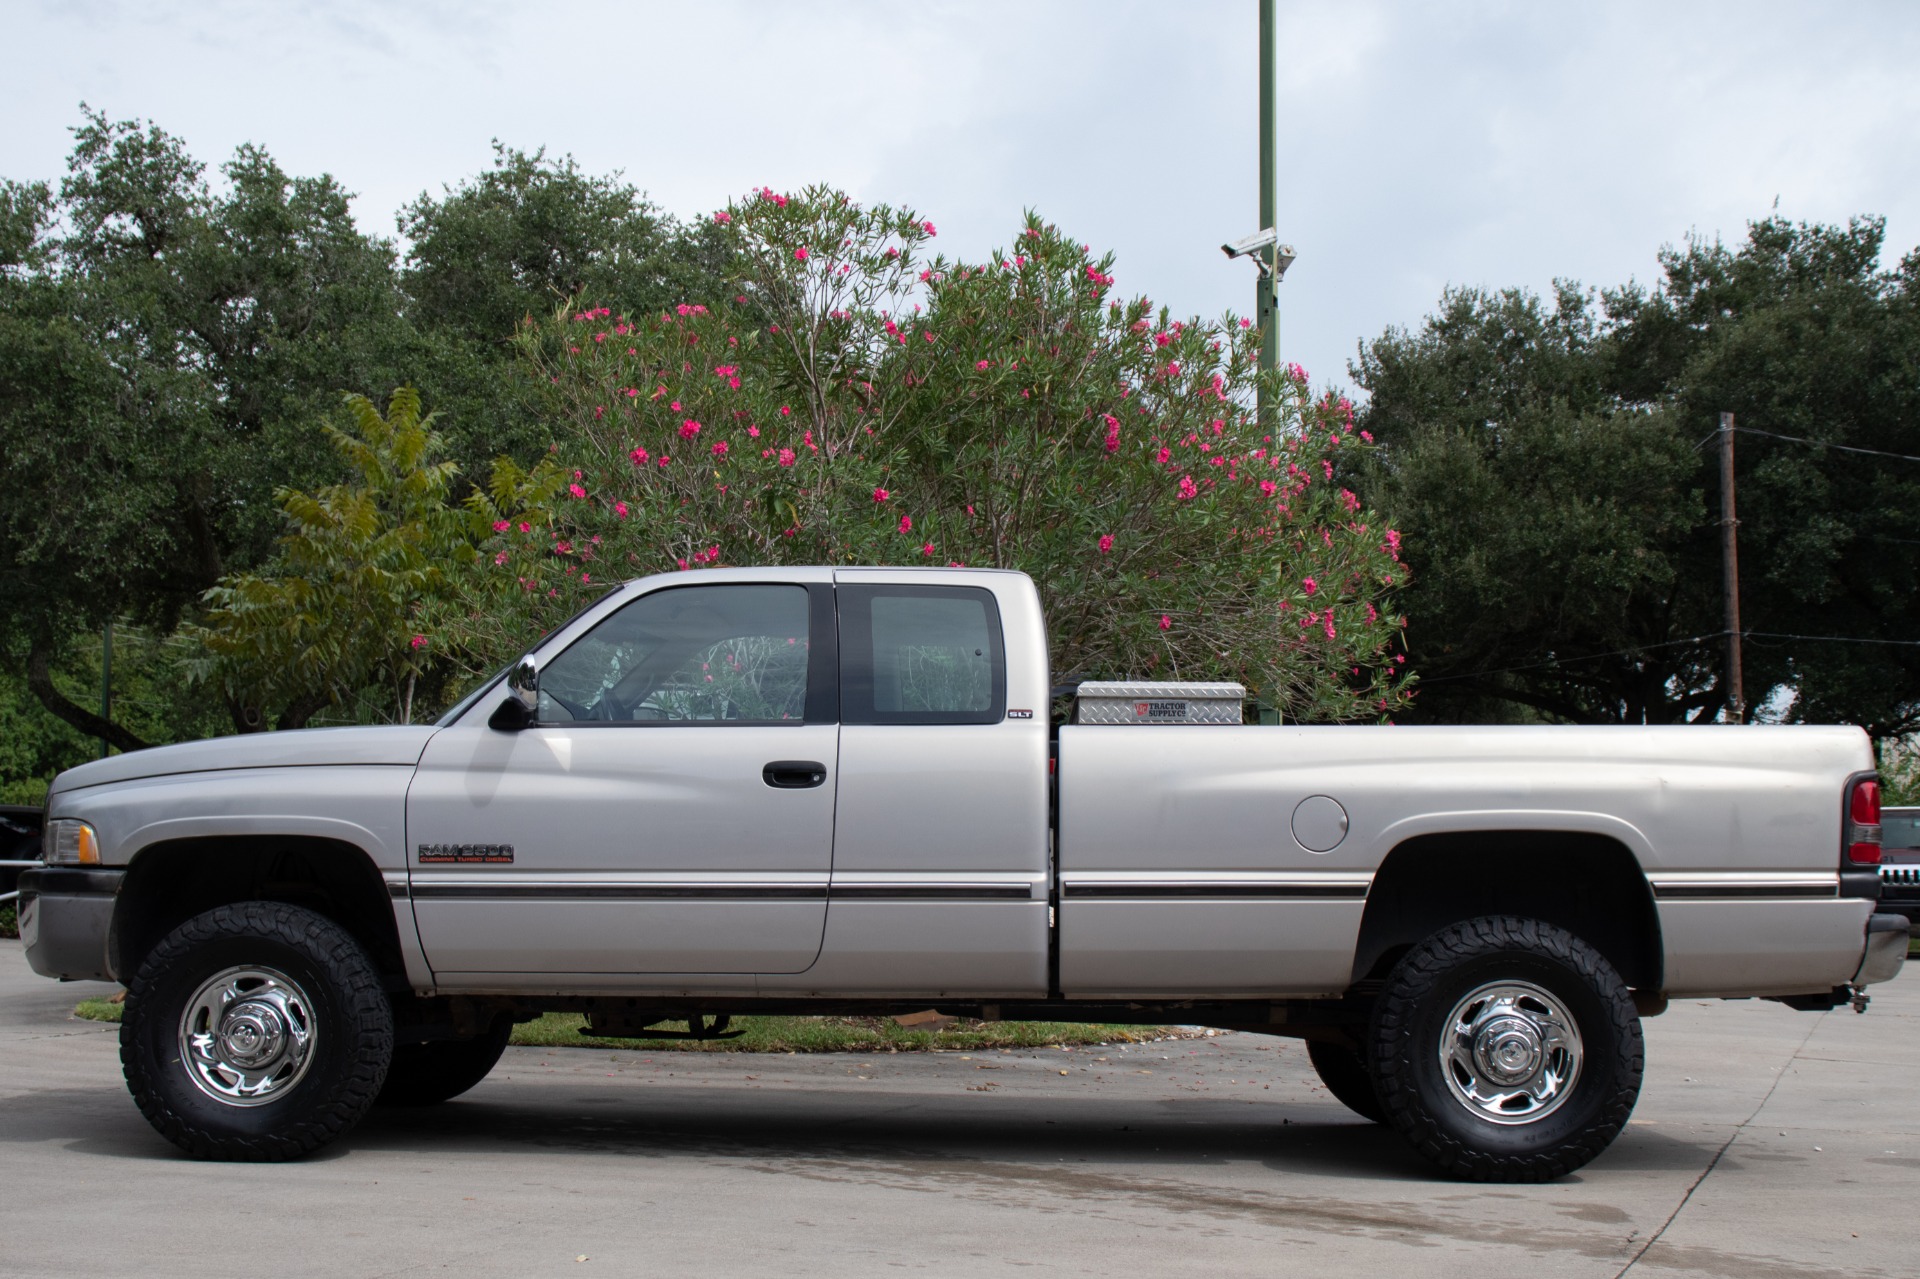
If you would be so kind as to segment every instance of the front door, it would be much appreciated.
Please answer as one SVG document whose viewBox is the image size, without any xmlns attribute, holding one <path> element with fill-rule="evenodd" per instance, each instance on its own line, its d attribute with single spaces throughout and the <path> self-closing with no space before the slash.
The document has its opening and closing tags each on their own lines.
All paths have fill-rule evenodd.
<svg viewBox="0 0 1920 1279">
<path fill-rule="evenodd" d="M 821 945 L 831 867 L 838 742 L 830 585 L 728 583 L 658 589 L 624 605 L 541 666 L 538 723 L 517 733 L 461 721 L 430 740 L 408 797 L 408 832 L 415 917 L 425 955 L 443 986 L 490 985 L 484 974 L 796 973 L 812 965 Z"/>
</svg>

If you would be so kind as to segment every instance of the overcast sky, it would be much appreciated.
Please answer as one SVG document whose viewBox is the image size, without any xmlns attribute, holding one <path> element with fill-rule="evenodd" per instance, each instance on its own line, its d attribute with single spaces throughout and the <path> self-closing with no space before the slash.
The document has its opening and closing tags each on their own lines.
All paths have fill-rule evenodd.
<svg viewBox="0 0 1920 1279">
<path fill-rule="evenodd" d="M 8 71 L 0 85 L 0 177 L 58 178 L 82 100 L 114 117 L 150 117 L 213 165 L 252 140 L 295 173 L 331 172 L 354 192 L 361 227 L 391 237 L 400 204 L 486 167 L 492 140 L 574 154 L 589 171 L 622 170 L 668 211 L 697 215 L 754 186 L 833 182 L 864 200 L 911 205 L 940 226 L 939 248 L 974 257 L 1010 239 L 1026 206 L 1118 259 L 1118 285 L 1190 314 L 1250 309 L 1251 267 L 1225 261 L 1217 245 L 1257 229 L 1257 6 L 1254 0 L 1063 0 L 518 3 L 477 0 L 294 5 L 150 0 L 4 0 Z M 1692 233 L 1734 239 L 1773 208 L 1796 221 L 1885 214 L 1891 262 L 1920 242 L 1920 5 L 1908 3 L 1283 3 L 1281 233 L 1300 255 L 1283 288 L 1284 357 L 1342 382 L 1357 342 L 1394 325 L 1416 325 L 1448 284 L 1545 288 L 1557 275 L 1605 285 L 1655 275 L 1657 250 Z"/>
</svg>

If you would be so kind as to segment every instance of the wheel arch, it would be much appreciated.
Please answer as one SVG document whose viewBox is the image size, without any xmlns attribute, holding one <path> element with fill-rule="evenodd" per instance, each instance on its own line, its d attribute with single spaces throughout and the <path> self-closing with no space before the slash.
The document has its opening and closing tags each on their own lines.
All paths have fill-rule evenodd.
<svg viewBox="0 0 1920 1279">
<path fill-rule="evenodd" d="M 1658 991 L 1664 982 L 1663 941 L 1653 895 L 1640 861 L 1628 844 L 1613 834 L 1565 829 L 1499 829 L 1421 833 L 1396 843 L 1383 860 L 1370 889 L 1356 945 L 1354 982 L 1383 978 L 1399 957 L 1432 933 L 1466 919 L 1493 914 L 1537 918 L 1566 929 L 1598 950 L 1634 990 Z"/>
<path fill-rule="evenodd" d="M 356 938 L 388 983 L 405 983 L 405 959 L 390 893 L 370 853 L 346 840 L 294 833 L 184 837 L 148 844 L 131 859 L 117 896 L 109 937 L 109 967 L 126 982 L 151 950 L 174 928 L 206 910 L 243 901 L 274 901 L 308 908 L 340 925 Z"/>
</svg>

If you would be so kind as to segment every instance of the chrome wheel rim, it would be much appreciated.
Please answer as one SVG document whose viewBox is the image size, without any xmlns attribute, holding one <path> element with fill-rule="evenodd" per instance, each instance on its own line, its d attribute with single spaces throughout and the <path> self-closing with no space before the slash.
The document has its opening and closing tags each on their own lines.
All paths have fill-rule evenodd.
<svg viewBox="0 0 1920 1279">
<path fill-rule="evenodd" d="M 1578 1082 L 1584 1054 L 1577 1023 L 1563 1002 L 1546 989 L 1528 982 L 1504 981 L 1485 984 L 1460 999 L 1446 1019 L 1438 1049 L 1439 1065 L 1454 1099 L 1476 1118 L 1500 1125 L 1520 1125 L 1539 1121 L 1563 1105 Z"/>
<path fill-rule="evenodd" d="M 276 1101 L 297 1085 L 310 1066 L 317 1041 L 316 1015 L 311 1000 L 296 982 L 274 969 L 236 966 L 215 974 L 200 986 L 183 1009 L 179 1030 L 179 1052 L 190 1079 L 202 1093 L 223 1104 L 248 1107 Z"/>
</svg>

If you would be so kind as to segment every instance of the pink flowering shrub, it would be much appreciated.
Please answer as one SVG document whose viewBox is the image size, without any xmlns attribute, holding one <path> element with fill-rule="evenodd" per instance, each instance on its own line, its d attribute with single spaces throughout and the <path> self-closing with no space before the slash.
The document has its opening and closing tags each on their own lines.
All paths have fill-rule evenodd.
<svg viewBox="0 0 1920 1279">
<path fill-rule="evenodd" d="M 1030 218 L 1014 250 L 974 263 L 923 257 L 934 226 L 908 211 L 858 205 L 832 189 L 754 193 L 716 215 L 742 270 L 734 295 L 635 316 L 589 300 L 521 334 L 534 385 L 547 388 L 556 441 L 551 459 L 528 472 L 505 463 L 471 507 L 481 552 L 473 625 L 550 627 L 611 580 L 705 564 L 884 563 L 1017 567 L 1035 577 L 1047 607 L 1055 675 L 1241 679 L 1289 719 L 1344 720 L 1389 716 L 1407 696 L 1391 594 L 1405 579 L 1396 534 L 1331 480 L 1337 462 L 1365 450 L 1345 401 L 1313 396 L 1302 370 L 1273 375 L 1269 421 L 1253 411 L 1258 333 L 1234 321 L 1174 320 L 1166 309 L 1114 295 L 1113 263 Z"/>
</svg>

